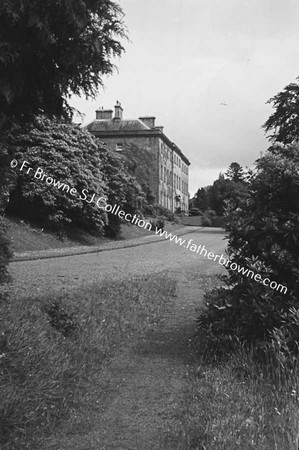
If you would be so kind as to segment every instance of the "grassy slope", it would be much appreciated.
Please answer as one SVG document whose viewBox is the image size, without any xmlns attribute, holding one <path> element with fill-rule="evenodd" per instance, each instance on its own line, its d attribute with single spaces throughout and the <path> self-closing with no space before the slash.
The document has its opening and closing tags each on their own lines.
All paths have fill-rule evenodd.
<svg viewBox="0 0 299 450">
<path fill-rule="evenodd" d="M 94 245 L 99 246 L 111 241 L 107 238 L 100 238 L 91 235 L 85 231 L 78 229 L 71 229 L 68 234 L 67 238 L 63 240 L 59 239 L 55 234 L 33 226 L 15 218 L 6 218 L 6 222 L 8 226 L 7 234 L 11 242 L 13 251 L 20 252 L 35 250 L 35 251 L 59 248 L 73 247 L 81 245 Z M 148 235 L 149 231 L 135 225 L 127 224 L 122 225 L 122 232 L 118 239 L 123 240 L 132 239 Z M 180 226 L 177 224 L 167 223 L 167 230 L 171 230 Z"/>
</svg>

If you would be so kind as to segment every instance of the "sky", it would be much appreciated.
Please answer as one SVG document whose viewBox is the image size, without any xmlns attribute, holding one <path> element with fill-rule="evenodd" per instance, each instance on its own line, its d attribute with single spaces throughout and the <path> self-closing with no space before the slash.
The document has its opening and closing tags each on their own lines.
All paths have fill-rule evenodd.
<svg viewBox="0 0 299 450">
<path fill-rule="evenodd" d="M 113 108 L 117 99 L 124 109 L 124 118 L 136 118 L 147 115 L 156 116 L 156 125 L 164 125 L 164 133 L 177 144 L 191 162 L 189 189 L 191 198 L 198 188 L 209 185 L 235 161 L 245 167 L 252 167 L 256 159 L 270 146 L 261 127 L 273 110 L 266 102 L 299 76 L 299 0 L 118 0 L 125 14 L 124 21 L 129 33 L 129 42 L 123 42 L 126 52 L 115 62 L 119 70 L 111 76 L 103 78 L 105 88 L 101 90 L 95 100 L 72 97 L 70 104 L 85 114 L 83 124 L 87 124 L 95 118 L 95 111 L 98 107 Z"/>
</svg>

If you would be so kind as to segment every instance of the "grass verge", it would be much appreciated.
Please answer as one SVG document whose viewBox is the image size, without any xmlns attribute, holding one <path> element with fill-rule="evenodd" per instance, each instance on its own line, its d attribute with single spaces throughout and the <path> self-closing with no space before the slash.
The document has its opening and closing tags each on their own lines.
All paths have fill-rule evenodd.
<svg viewBox="0 0 299 450">
<path fill-rule="evenodd" d="M 282 365 L 278 367 L 271 359 L 265 360 L 260 358 L 254 347 L 246 347 L 236 340 L 230 347 L 230 353 L 218 353 L 219 349 L 209 335 L 201 331 L 193 338 L 190 348 L 192 359 L 186 379 L 184 395 L 173 412 L 173 426 L 165 438 L 164 449 L 231 450 L 241 449 L 246 450 L 299 450 L 299 368 L 288 369 Z M 199 288 L 219 284 L 216 276 L 206 276 L 199 280 Z"/>
<path fill-rule="evenodd" d="M 172 297 L 175 289 L 175 282 L 163 274 L 140 278 L 134 278 L 124 281 L 111 281 L 101 286 L 95 285 L 67 293 L 60 297 L 24 298 L 3 302 L 0 307 L 1 312 L 0 362 L 0 449 L 43 448 L 43 440 L 48 438 L 68 420 L 71 415 L 82 414 L 82 408 L 86 401 L 86 395 L 95 375 L 99 378 L 99 372 L 105 362 L 137 333 L 141 334 L 156 323 Z"/>
</svg>

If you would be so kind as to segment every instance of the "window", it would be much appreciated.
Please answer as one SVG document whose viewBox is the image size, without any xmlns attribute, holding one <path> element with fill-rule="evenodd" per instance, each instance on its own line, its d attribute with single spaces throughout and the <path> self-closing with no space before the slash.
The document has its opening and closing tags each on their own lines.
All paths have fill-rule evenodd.
<svg viewBox="0 0 299 450">
<path fill-rule="evenodd" d="M 162 163 L 160 167 L 161 174 L 161 178 L 163 181 L 163 167 Z"/>
<path fill-rule="evenodd" d="M 116 151 L 122 151 L 123 149 L 123 143 L 117 143 L 116 146 Z"/>
</svg>

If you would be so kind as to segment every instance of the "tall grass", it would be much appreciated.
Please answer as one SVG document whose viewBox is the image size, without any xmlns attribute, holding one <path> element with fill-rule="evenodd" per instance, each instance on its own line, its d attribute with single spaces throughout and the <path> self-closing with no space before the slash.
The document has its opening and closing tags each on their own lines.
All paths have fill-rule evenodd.
<svg viewBox="0 0 299 450">
<path fill-rule="evenodd" d="M 162 311 L 175 291 L 175 281 L 163 275 L 156 275 L 151 277 L 109 282 L 101 286 L 95 285 L 83 288 L 57 297 L 46 296 L 41 298 L 22 298 L 11 300 L 1 304 L 0 371 L 0 449 L 39 448 L 43 438 L 48 436 L 76 410 L 80 409 L 80 404 L 88 383 L 92 381 L 93 374 L 98 373 L 103 363 L 137 333 L 141 333 L 158 321 Z"/>
<path fill-rule="evenodd" d="M 165 438 L 164 449 L 229 450 L 299 450 L 299 366 L 296 362 L 292 366 L 282 363 L 283 355 L 278 352 L 277 347 L 273 350 L 270 345 L 262 352 L 253 345 L 245 345 L 233 336 L 229 345 L 220 339 L 217 346 L 209 334 L 201 332 L 193 340 L 193 363 L 190 368 L 183 399 L 178 405 L 174 416 L 173 427 Z"/>
</svg>

